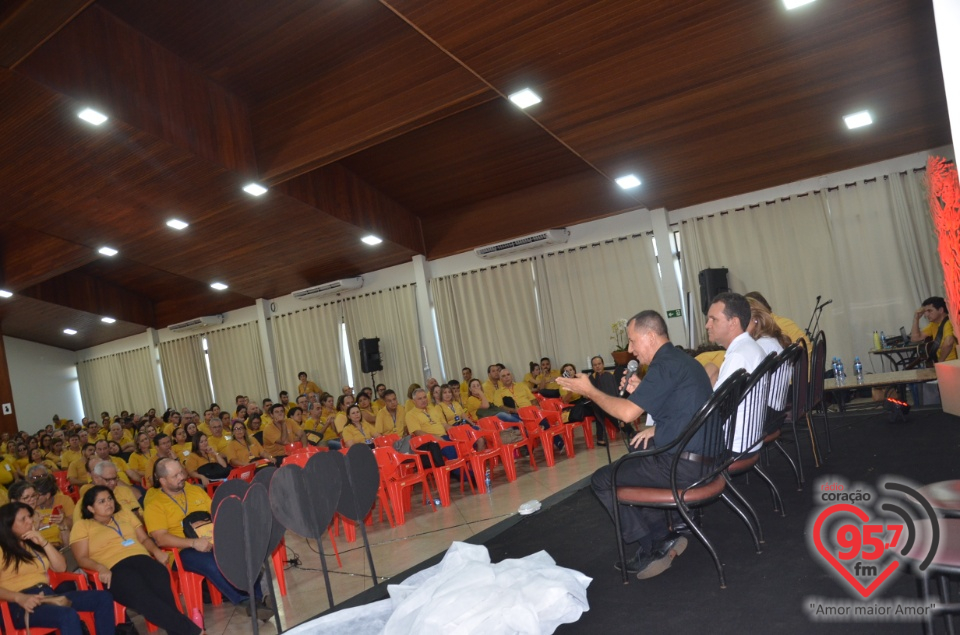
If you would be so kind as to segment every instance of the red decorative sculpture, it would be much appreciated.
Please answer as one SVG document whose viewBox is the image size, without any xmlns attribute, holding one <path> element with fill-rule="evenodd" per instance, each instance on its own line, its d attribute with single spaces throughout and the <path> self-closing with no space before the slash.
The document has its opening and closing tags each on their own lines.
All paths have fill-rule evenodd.
<svg viewBox="0 0 960 635">
<path fill-rule="evenodd" d="M 944 274 L 945 298 L 951 318 L 955 321 L 960 309 L 960 184 L 956 165 L 942 158 L 930 156 L 928 160 L 927 171 L 930 209 L 938 237 L 938 249 Z"/>
</svg>

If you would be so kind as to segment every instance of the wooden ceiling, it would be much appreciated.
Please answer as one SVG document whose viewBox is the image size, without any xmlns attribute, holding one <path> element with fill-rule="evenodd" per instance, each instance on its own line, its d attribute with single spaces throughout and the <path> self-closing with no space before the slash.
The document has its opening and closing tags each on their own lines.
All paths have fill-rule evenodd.
<svg viewBox="0 0 960 635">
<path fill-rule="evenodd" d="M 0 329 L 4 334 L 76 350 L 155 327 L 245 306 L 304 287 L 409 261 L 416 254 L 437 258 L 534 231 L 600 218 L 639 207 L 675 209 L 948 144 L 950 137 L 932 8 L 927 0 L 822 0 L 788 13 L 780 0 L 551 0 L 282 0 L 166 0 L 157 3 L 126 0 L 10 0 L 0 7 L 0 286 L 17 294 L 0 302 Z M 869 107 L 877 123 L 852 133 L 842 126 L 841 115 Z M 504 97 L 529 85 L 544 101 L 522 112 Z M 75 117 L 87 105 L 111 117 L 102 127 L 92 127 Z M 611 180 L 628 171 L 640 175 L 644 185 L 628 194 Z M 253 199 L 239 190 L 250 179 L 270 186 L 267 195 Z M 385 240 L 373 249 L 358 240 L 371 231 Z M 175 216 L 192 224 L 181 233 L 164 225 Z M 111 259 L 96 253 L 105 244 L 121 251 Z M 224 293 L 209 289 L 215 279 L 230 285 Z M 120 320 L 109 327 L 98 320 L 103 314 Z"/>
</svg>

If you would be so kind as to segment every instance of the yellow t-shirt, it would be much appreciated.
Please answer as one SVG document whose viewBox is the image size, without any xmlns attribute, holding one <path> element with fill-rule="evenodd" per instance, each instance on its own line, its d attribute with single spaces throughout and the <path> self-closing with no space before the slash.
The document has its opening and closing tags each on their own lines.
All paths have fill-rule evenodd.
<svg viewBox="0 0 960 635">
<path fill-rule="evenodd" d="M 50 561 L 44 553 L 41 557 L 37 557 L 28 562 L 18 565 L 14 562 L 0 570 L 0 587 L 8 590 L 17 592 L 41 584 L 48 584 L 47 567 Z M 2 566 L 2 560 L 0 560 L 0 566 Z"/>
<path fill-rule="evenodd" d="M 181 538 L 185 537 L 183 532 L 182 521 L 189 514 L 198 511 L 205 511 L 209 513 L 211 508 L 211 499 L 203 489 L 187 482 L 184 487 L 184 491 L 172 497 L 164 491 L 155 488 L 150 490 L 150 494 L 145 501 L 144 520 L 148 534 L 160 530 L 166 530 L 170 535 Z"/>
<path fill-rule="evenodd" d="M 318 385 L 312 381 L 306 381 L 308 382 L 298 384 L 298 395 L 305 395 L 312 392 L 318 395 L 322 394 L 322 391 Z"/>
<path fill-rule="evenodd" d="M 68 472 L 68 479 L 72 479 L 79 480 L 85 483 L 90 483 L 91 479 L 85 465 L 85 459 L 82 458 L 75 460 L 69 465 Z"/>
<path fill-rule="evenodd" d="M 371 439 L 376 432 L 374 426 L 364 421 L 361 421 L 363 432 L 353 425 L 346 425 L 342 432 L 342 438 L 345 445 L 361 444 L 366 443 L 368 439 Z"/>
<path fill-rule="evenodd" d="M 345 412 L 338 412 L 335 419 L 334 427 L 338 435 L 342 433 L 343 428 L 344 428 L 347 422 L 347 417 Z"/>
<path fill-rule="evenodd" d="M 197 471 L 199 467 L 210 463 L 210 461 L 205 457 L 199 454 L 192 453 L 185 459 L 184 466 L 190 476 Z"/>
<path fill-rule="evenodd" d="M 510 388 L 502 387 L 495 393 L 493 402 L 498 406 L 504 407 L 504 397 L 512 397 L 517 409 L 527 406 L 536 405 L 534 396 L 532 392 L 526 385 L 514 383 Z"/>
<path fill-rule="evenodd" d="M 172 450 L 178 460 L 183 463 L 192 452 L 192 443 L 188 442 L 183 444 L 177 444 L 172 446 Z"/>
<path fill-rule="evenodd" d="M 922 334 L 932 339 L 936 338 L 937 332 L 939 329 L 939 323 L 930 323 L 920 330 Z M 949 318 L 945 318 L 946 320 L 941 339 L 941 343 L 948 338 L 955 335 L 952 323 Z M 956 344 L 944 360 L 937 361 L 947 361 L 958 359 L 957 350 Z M 935 354 L 939 353 L 935 350 Z"/>
<path fill-rule="evenodd" d="M 226 447 L 232 439 L 232 435 L 228 435 L 224 434 L 223 436 L 219 437 L 208 435 L 208 444 L 218 452 L 223 453 Z"/>
<path fill-rule="evenodd" d="M 286 455 L 286 449 L 284 445 L 280 445 L 281 430 L 272 423 L 263 430 L 263 448 L 273 457 Z M 294 420 L 288 418 L 282 423 L 287 427 L 288 442 L 292 443 L 298 441 L 303 431 Z"/>
<path fill-rule="evenodd" d="M 396 434 L 401 437 L 406 434 L 406 423 L 405 425 L 406 411 L 398 405 L 396 412 L 392 414 L 384 407 L 377 415 L 376 430 L 380 435 Z"/>
<path fill-rule="evenodd" d="M 36 508 L 35 513 L 39 516 L 40 522 L 40 533 L 42 537 L 59 549 L 63 546 L 60 527 L 58 525 L 54 525 L 50 522 L 52 514 L 52 506 L 48 508 Z M 62 513 L 67 514 L 66 509 Z"/>
<path fill-rule="evenodd" d="M 466 417 L 466 413 L 463 407 L 459 403 L 451 402 L 451 404 L 442 403 L 436 407 L 436 411 L 443 419 L 447 425 L 453 425 L 456 421 L 456 417 L 460 417 L 463 421 Z"/>
<path fill-rule="evenodd" d="M 60 458 L 60 465 L 62 470 L 68 470 L 71 463 L 75 460 L 82 459 L 82 451 L 74 451 L 70 449 L 64 449 Z"/>
<path fill-rule="evenodd" d="M 121 509 L 128 512 L 134 512 L 141 509 L 137 494 L 131 487 L 118 484 L 113 491 L 114 496 Z M 82 519 L 82 510 L 81 506 L 83 497 L 89 489 L 93 487 L 93 483 L 82 486 L 79 491 L 79 503 L 68 512 L 72 515 L 75 524 Z"/>
<path fill-rule="evenodd" d="M 467 397 L 465 410 L 471 420 L 475 421 L 479 420 L 478 410 L 483 406 L 480 399 L 474 396 Z"/>
<path fill-rule="evenodd" d="M 425 410 L 415 409 L 407 413 L 405 420 L 408 433 L 413 434 L 418 431 L 423 432 L 437 436 L 442 436 L 446 434 L 446 429 L 443 425 L 436 412 L 430 407 Z"/>
<path fill-rule="evenodd" d="M 5 486 L 13 482 L 15 474 L 14 473 L 15 469 L 13 463 L 6 455 L 0 462 L 0 485 Z"/>
<path fill-rule="evenodd" d="M 223 453 L 231 468 L 247 465 L 253 461 L 258 459 L 262 456 L 263 449 L 259 442 L 255 439 L 251 437 L 249 449 L 243 442 L 236 439 L 231 440 L 226 447 Z"/>
<path fill-rule="evenodd" d="M 115 513 L 111 522 L 105 525 L 93 519 L 83 519 L 74 524 L 70 540 L 71 545 L 84 540 L 88 541 L 89 556 L 98 563 L 110 568 L 127 557 L 138 555 L 151 555 L 137 539 L 136 528 L 143 525 L 135 515 L 126 511 L 120 511 Z"/>
<path fill-rule="evenodd" d="M 719 368 L 723 363 L 725 355 L 725 350 L 719 350 L 717 351 L 709 351 L 702 353 L 695 358 L 702 366 L 706 367 L 707 364 L 711 363 L 715 365 Z"/>
<path fill-rule="evenodd" d="M 376 399 L 371 402 L 371 406 L 374 414 L 378 414 L 381 410 L 385 408 L 385 403 L 383 399 Z"/>
<path fill-rule="evenodd" d="M 200 423 L 197 427 L 199 432 L 201 432 L 209 437 L 211 435 L 211 431 L 208 423 L 205 421 Z M 192 439 L 189 440 L 192 441 Z"/>
<path fill-rule="evenodd" d="M 126 484 L 131 485 L 129 477 L 126 473 L 128 467 L 126 461 L 119 457 L 111 456 L 110 459 L 114 464 L 117 468 L 118 474 L 120 481 Z"/>
<path fill-rule="evenodd" d="M 413 399 L 409 399 L 405 402 L 404 407 L 405 411 L 409 413 L 411 411 L 416 408 L 414 400 Z"/>
<path fill-rule="evenodd" d="M 149 476 L 153 460 L 157 455 L 157 450 L 152 447 L 148 455 L 137 452 L 131 454 L 128 462 L 129 468 L 138 472 L 145 476 Z"/>
<path fill-rule="evenodd" d="M 812 351 L 811 343 L 804 330 L 798 326 L 795 322 L 788 318 L 774 314 L 771 314 L 775 322 L 784 334 L 788 336 L 793 343 L 802 338 L 806 342 L 808 351 Z"/>
<path fill-rule="evenodd" d="M 488 380 L 484 381 L 482 385 L 483 391 L 487 398 L 490 403 L 493 403 L 496 392 L 503 386 L 499 381 L 495 384 Z"/>
</svg>

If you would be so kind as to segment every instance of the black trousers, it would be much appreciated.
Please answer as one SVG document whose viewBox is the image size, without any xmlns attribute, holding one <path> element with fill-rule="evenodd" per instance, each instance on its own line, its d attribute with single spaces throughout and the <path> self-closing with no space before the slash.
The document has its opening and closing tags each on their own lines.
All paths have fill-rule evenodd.
<svg viewBox="0 0 960 635">
<path fill-rule="evenodd" d="M 142 554 L 128 557 L 120 561 L 111 569 L 112 577 L 110 591 L 118 603 L 139 613 L 148 621 L 164 629 L 171 635 L 198 635 L 202 629 L 177 610 L 170 582 L 170 576 L 167 568 L 152 558 Z"/>
</svg>

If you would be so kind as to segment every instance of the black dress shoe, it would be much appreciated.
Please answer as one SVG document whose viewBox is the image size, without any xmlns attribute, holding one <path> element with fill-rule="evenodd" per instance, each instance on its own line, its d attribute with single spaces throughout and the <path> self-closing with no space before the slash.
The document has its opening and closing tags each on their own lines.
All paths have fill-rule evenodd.
<svg viewBox="0 0 960 635">
<path fill-rule="evenodd" d="M 638 573 L 648 566 L 649 562 L 654 558 L 653 554 L 649 553 L 642 547 L 640 547 L 634 556 L 626 560 L 627 573 L 633 575 Z M 613 565 L 619 572 L 621 569 L 621 564 L 619 560 Z"/>
<path fill-rule="evenodd" d="M 658 556 L 671 555 L 674 557 L 681 555 L 684 551 L 688 543 L 686 536 L 676 532 L 671 532 L 664 540 L 660 542 L 655 551 Z"/>
<path fill-rule="evenodd" d="M 682 554 L 687 545 L 687 541 L 686 537 L 678 534 L 672 533 L 658 545 L 652 556 L 647 559 L 642 569 L 636 573 L 636 577 L 640 580 L 648 579 L 656 576 L 666 571 L 672 564 L 673 559 Z"/>
</svg>

